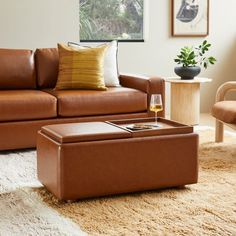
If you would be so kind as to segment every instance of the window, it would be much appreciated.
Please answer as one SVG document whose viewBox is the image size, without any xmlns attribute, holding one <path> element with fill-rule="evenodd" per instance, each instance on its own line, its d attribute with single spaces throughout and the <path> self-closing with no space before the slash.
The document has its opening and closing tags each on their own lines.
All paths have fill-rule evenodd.
<svg viewBox="0 0 236 236">
<path fill-rule="evenodd" d="M 143 20 L 144 4 L 144 0 L 80 0 L 80 41 L 94 42 L 99 41 L 109 41 L 114 39 L 118 39 L 120 41 L 126 41 L 143 42 L 144 37 Z"/>
</svg>

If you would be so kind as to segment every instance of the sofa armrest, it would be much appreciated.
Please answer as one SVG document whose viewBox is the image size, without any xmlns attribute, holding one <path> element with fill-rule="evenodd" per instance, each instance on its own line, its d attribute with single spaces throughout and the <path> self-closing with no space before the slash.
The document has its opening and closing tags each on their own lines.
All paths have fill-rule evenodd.
<svg viewBox="0 0 236 236">
<path fill-rule="evenodd" d="M 216 95 L 216 102 L 222 101 L 225 100 L 225 95 L 226 95 L 228 91 L 232 90 L 236 90 L 236 81 L 231 81 L 227 82 L 221 85 L 218 89 Z"/>
<path fill-rule="evenodd" d="M 159 114 L 160 116 L 164 116 L 165 112 L 165 83 L 164 79 L 157 77 L 148 77 L 146 76 L 134 75 L 123 74 L 119 76 L 119 79 L 121 86 L 135 89 L 147 93 L 148 103 L 148 107 L 150 102 L 151 96 L 151 94 L 160 94 L 162 95 L 163 105 L 163 112 L 160 112 Z"/>
</svg>

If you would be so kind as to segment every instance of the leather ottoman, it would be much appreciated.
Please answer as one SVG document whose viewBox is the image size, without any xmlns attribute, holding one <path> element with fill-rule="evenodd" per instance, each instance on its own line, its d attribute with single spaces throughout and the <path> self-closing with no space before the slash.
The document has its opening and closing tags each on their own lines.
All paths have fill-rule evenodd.
<svg viewBox="0 0 236 236">
<path fill-rule="evenodd" d="M 52 125 L 46 126 L 41 129 L 38 134 L 37 147 L 37 162 L 38 178 L 46 188 L 61 200 L 73 200 L 99 196 L 132 192 L 179 186 L 196 183 L 198 178 L 198 135 L 193 132 L 192 127 L 180 125 L 180 124 L 162 119 L 158 122 L 163 125 L 159 129 L 140 131 L 133 131 L 125 127 L 128 122 L 96 122 Z"/>
</svg>

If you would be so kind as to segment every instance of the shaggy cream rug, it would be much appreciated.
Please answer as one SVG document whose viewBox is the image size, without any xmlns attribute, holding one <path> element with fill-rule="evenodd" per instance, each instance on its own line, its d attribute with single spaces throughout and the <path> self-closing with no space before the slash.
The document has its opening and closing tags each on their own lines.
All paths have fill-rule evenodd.
<svg viewBox="0 0 236 236">
<path fill-rule="evenodd" d="M 36 155 L 35 151 L 27 151 L 23 152 L 13 152 L 9 153 L 5 152 L 0 152 L 0 236 L 26 236 L 31 235 L 33 236 L 38 235 L 42 236 L 51 235 L 59 236 L 64 235 L 81 236 L 86 234 L 82 232 L 78 224 L 75 223 L 52 208 L 47 205 L 42 199 L 40 195 L 33 189 L 39 189 L 43 186 L 37 181 L 36 174 Z"/>
<path fill-rule="evenodd" d="M 227 133 L 224 144 L 215 144 L 213 141 L 214 133 L 212 129 L 200 129 L 200 146 L 199 155 L 200 161 L 199 184 L 191 185 L 183 189 L 171 189 L 103 198 L 80 201 L 72 204 L 59 202 L 41 186 L 36 177 L 35 151 L 0 153 L 0 235 L 85 235 L 81 229 L 89 235 L 209 235 L 236 235 L 236 136 Z"/>
</svg>

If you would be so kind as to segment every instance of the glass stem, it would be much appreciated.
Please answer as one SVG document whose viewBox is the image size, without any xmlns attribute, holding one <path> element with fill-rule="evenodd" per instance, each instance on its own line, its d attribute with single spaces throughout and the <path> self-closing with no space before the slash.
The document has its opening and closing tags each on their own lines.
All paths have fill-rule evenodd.
<svg viewBox="0 0 236 236">
<path fill-rule="evenodd" d="M 157 126 L 157 112 L 155 112 L 155 123 Z"/>
</svg>

